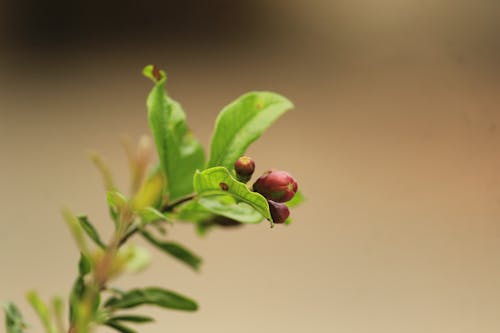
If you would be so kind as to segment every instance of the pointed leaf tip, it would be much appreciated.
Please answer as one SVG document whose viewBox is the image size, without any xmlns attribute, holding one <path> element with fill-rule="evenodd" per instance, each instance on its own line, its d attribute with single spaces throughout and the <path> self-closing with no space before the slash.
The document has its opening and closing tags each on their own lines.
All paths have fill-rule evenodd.
<svg viewBox="0 0 500 333">
<path fill-rule="evenodd" d="M 167 76 L 165 71 L 160 69 L 158 66 L 154 65 L 149 65 L 145 66 L 142 72 L 142 74 L 146 77 L 150 79 L 154 82 L 157 83 L 166 81 Z"/>
</svg>

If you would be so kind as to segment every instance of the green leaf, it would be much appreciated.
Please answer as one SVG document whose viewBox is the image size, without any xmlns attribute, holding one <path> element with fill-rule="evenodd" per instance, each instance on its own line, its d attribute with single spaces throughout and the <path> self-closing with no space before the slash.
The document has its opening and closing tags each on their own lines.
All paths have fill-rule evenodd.
<svg viewBox="0 0 500 333">
<path fill-rule="evenodd" d="M 163 201 L 163 197 L 165 184 L 165 177 L 162 170 L 158 164 L 147 177 L 135 195 L 132 201 L 132 206 L 134 210 L 139 210 L 150 206 L 156 208 L 161 207 Z"/>
<path fill-rule="evenodd" d="M 33 308 L 42 322 L 46 332 L 49 333 L 54 333 L 57 331 L 51 321 L 51 318 L 48 306 L 43 302 L 35 291 L 28 292 L 26 297 Z"/>
<path fill-rule="evenodd" d="M 89 221 L 87 216 L 79 216 L 78 219 L 82 228 L 91 239 L 102 249 L 106 249 L 107 246 L 103 243 L 97 231 L 93 225 Z"/>
<path fill-rule="evenodd" d="M 234 197 L 238 202 L 242 202 L 251 206 L 264 217 L 271 221 L 272 221 L 267 200 L 260 194 L 249 190 L 246 185 L 234 179 L 225 167 L 214 167 L 203 171 L 196 173 L 193 180 L 194 184 L 194 188 L 201 198 L 206 197 L 225 195 L 226 197 L 228 194 Z M 228 205 L 227 213 L 234 212 L 234 205 Z M 242 210 L 247 209 L 240 205 L 238 209 Z M 204 207 L 208 209 L 205 205 Z"/>
<path fill-rule="evenodd" d="M 26 329 L 28 325 L 25 322 L 19 310 L 14 303 L 9 302 L 2 305 L 4 310 L 5 316 L 5 325 L 7 333 L 26 333 L 25 329 Z"/>
<path fill-rule="evenodd" d="M 162 213 L 156 209 L 152 207 L 148 207 L 138 211 L 138 215 L 139 215 L 143 224 L 146 224 L 159 221 L 167 221 L 167 217 Z"/>
<path fill-rule="evenodd" d="M 78 305 L 84 297 L 86 290 L 86 285 L 84 279 L 85 276 L 91 272 L 92 265 L 89 259 L 82 253 L 80 256 L 78 267 L 78 276 L 75 281 L 72 288 L 70 296 L 69 309 L 70 322 L 75 322 L 76 310 Z"/>
<path fill-rule="evenodd" d="M 196 270 L 198 270 L 202 262 L 202 259 L 186 248 L 178 243 L 159 240 L 146 231 L 143 231 L 142 234 L 144 238 L 159 249 L 168 254 L 171 255 Z"/>
<path fill-rule="evenodd" d="M 173 217 L 174 219 L 182 221 L 197 222 L 209 220 L 213 218 L 214 214 L 209 211 L 198 203 L 198 202 L 194 200 L 182 205 L 178 211 Z"/>
<path fill-rule="evenodd" d="M 118 212 L 115 208 L 111 207 L 109 207 L 109 212 L 110 216 L 113 221 L 115 225 L 115 227 L 118 226 L 119 220 L 119 216 Z"/>
<path fill-rule="evenodd" d="M 214 227 L 214 224 L 207 222 L 201 221 L 196 223 L 195 229 L 198 235 L 202 237 L 205 236 L 206 236 L 207 232 Z"/>
<path fill-rule="evenodd" d="M 128 200 L 127 199 L 124 195 L 117 191 L 108 191 L 107 194 L 107 201 L 109 206 L 113 208 L 118 209 L 123 207 L 127 204 Z"/>
<path fill-rule="evenodd" d="M 305 201 L 305 197 L 303 195 L 301 191 L 298 191 L 291 200 L 286 203 L 286 205 L 290 208 L 296 207 Z"/>
<path fill-rule="evenodd" d="M 137 323 L 145 323 L 154 322 L 154 320 L 152 317 L 139 315 L 119 315 L 121 316 L 116 316 L 111 318 L 110 321 L 121 321 Z"/>
<path fill-rule="evenodd" d="M 216 216 L 208 210 L 202 206 L 195 200 L 194 200 L 180 206 L 175 214 L 173 214 L 172 219 L 178 221 L 191 222 L 195 224 L 196 231 L 199 236 L 204 236 L 208 230 L 212 225 L 209 221 L 213 219 Z"/>
<path fill-rule="evenodd" d="M 243 204 L 233 208 L 228 206 L 228 202 L 234 204 L 235 200 L 232 196 L 222 196 L 203 197 L 189 202 L 181 206 L 179 210 L 172 216 L 172 220 L 191 222 L 195 224 L 195 230 L 199 236 L 205 236 L 208 231 L 214 227 L 219 226 L 233 226 L 238 225 L 237 222 L 248 223 L 257 223 L 262 221 L 264 217 L 249 205 Z M 202 202 L 212 210 L 207 209 L 199 203 Z M 246 211 L 247 208 L 252 211 Z M 220 204 L 222 207 L 218 207 Z"/>
<path fill-rule="evenodd" d="M 166 192 L 168 192 L 170 202 L 191 193 L 192 191 L 192 178 L 195 171 L 204 167 L 205 157 L 203 148 L 199 142 L 193 137 L 187 126 L 185 114 L 180 104 L 168 97 L 165 90 L 166 76 L 162 75 L 161 79 L 157 82 L 153 74 L 153 67 L 148 66 L 144 70 L 144 74 L 148 77 L 153 78 L 156 84 L 149 95 L 147 101 L 149 123 L 153 133 L 159 157 L 161 167 L 167 179 L 166 186 Z"/>
<path fill-rule="evenodd" d="M 63 209 L 63 216 L 69 228 L 72 235 L 76 242 L 80 252 L 84 253 L 88 253 L 88 249 L 86 240 L 83 229 L 77 217 L 67 209 Z"/>
<path fill-rule="evenodd" d="M 122 262 L 125 270 L 131 273 L 138 273 L 142 271 L 148 267 L 152 260 L 151 255 L 148 250 L 142 247 L 135 245 L 130 245 L 120 248 L 117 257 L 118 261 Z"/>
<path fill-rule="evenodd" d="M 62 298 L 58 296 L 56 296 L 52 298 L 51 302 L 51 306 L 54 316 L 55 322 L 57 325 L 58 329 L 61 333 L 65 330 L 63 329 L 64 325 L 64 302 Z"/>
<path fill-rule="evenodd" d="M 298 191 L 290 201 L 285 204 L 290 208 L 296 207 L 297 206 L 301 204 L 301 203 L 305 201 L 305 199 L 301 191 Z M 291 216 L 290 216 L 285 220 L 284 224 L 286 225 L 290 225 L 292 222 L 293 221 Z"/>
<path fill-rule="evenodd" d="M 86 256 L 83 254 L 81 254 L 78 267 L 79 269 L 79 276 L 82 277 L 89 273 L 90 273 L 92 265 L 90 259 Z"/>
<path fill-rule="evenodd" d="M 116 186 L 109 168 L 103 160 L 100 155 L 95 152 L 91 152 L 89 156 L 91 160 L 95 165 L 101 174 L 104 184 L 105 188 L 107 191 L 111 191 L 116 190 Z"/>
<path fill-rule="evenodd" d="M 223 166 L 231 170 L 236 160 L 244 154 L 249 145 L 259 138 L 264 131 L 278 118 L 285 112 L 294 106 L 289 100 L 282 96 L 271 92 L 251 92 L 241 96 L 223 109 L 216 120 L 214 132 L 211 143 L 210 158 L 207 167 Z"/>
<path fill-rule="evenodd" d="M 106 302 L 105 306 L 114 309 L 124 309 L 133 308 L 142 305 L 155 305 L 164 308 L 174 309 L 186 311 L 194 311 L 198 309 L 196 302 L 186 297 L 171 291 L 155 287 L 148 287 L 150 288 L 138 289 L 134 289 L 123 294 L 120 298 L 114 297 L 110 299 Z"/>
<path fill-rule="evenodd" d="M 211 212 L 218 215 L 221 215 L 239 222 L 253 224 L 259 223 L 265 218 L 257 210 L 250 205 L 244 202 L 237 202 L 234 197 L 227 195 L 216 195 L 218 196 L 203 197 L 198 200 L 198 203 Z"/>
<path fill-rule="evenodd" d="M 114 329 L 122 333 L 137 333 L 137 331 L 121 324 L 115 321 L 109 321 L 105 323 L 105 325 Z"/>
</svg>

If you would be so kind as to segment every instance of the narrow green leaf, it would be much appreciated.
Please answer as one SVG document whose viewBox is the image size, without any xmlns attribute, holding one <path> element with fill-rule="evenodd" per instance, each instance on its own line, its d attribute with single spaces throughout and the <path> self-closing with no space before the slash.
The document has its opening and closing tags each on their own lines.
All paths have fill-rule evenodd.
<svg viewBox="0 0 500 333">
<path fill-rule="evenodd" d="M 76 310 L 77 306 L 83 298 L 86 291 L 86 287 L 84 279 L 85 275 L 90 274 L 92 267 L 90 260 L 82 253 L 80 256 L 78 267 L 78 275 L 73 285 L 70 296 L 69 307 L 69 312 L 70 322 L 74 322 L 76 314 Z"/>
<path fill-rule="evenodd" d="M 278 118 L 285 112 L 294 106 L 289 100 L 282 96 L 271 92 L 251 92 L 241 96 L 223 109 L 216 120 L 214 132 L 211 143 L 210 158 L 207 167 L 223 166 L 231 170 L 236 160 L 244 154 L 249 145 L 259 138 L 264 131 Z"/>
<path fill-rule="evenodd" d="M 62 319 L 63 307 L 63 303 L 64 305 L 62 298 L 58 296 L 56 296 L 52 298 L 51 303 L 53 311 L 56 316 L 57 317 L 61 317 Z"/>
<path fill-rule="evenodd" d="M 138 211 L 138 215 L 139 215 L 143 224 L 146 224 L 154 222 L 163 221 L 167 221 L 167 217 L 162 213 L 156 209 L 152 207 L 147 207 Z"/>
<path fill-rule="evenodd" d="M 25 329 L 26 329 L 28 325 L 25 322 L 19 310 L 14 303 L 9 302 L 2 305 L 5 315 L 5 325 L 7 333 L 26 333 Z"/>
<path fill-rule="evenodd" d="M 193 180 L 195 190 L 199 195 L 201 197 L 205 197 L 225 195 L 230 195 L 234 197 L 237 202 L 242 202 L 248 204 L 264 217 L 271 221 L 272 221 L 267 200 L 260 194 L 249 190 L 246 185 L 234 179 L 227 169 L 224 167 L 214 167 L 203 171 L 196 173 Z M 240 206 L 239 209 L 243 210 L 245 206 Z M 208 209 L 205 205 L 204 207 Z"/>
<path fill-rule="evenodd" d="M 98 292 L 94 300 L 94 302 L 92 308 L 94 314 L 94 318 L 98 312 L 101 300 L 101 294 L 99 293 Z"/>
<path fill-rule="evenodd" d="M 154 137 L 159 157 L 161 167 L 167 178 L 166 187 L 166 191 L 169 195 L 169 200 L 173 201 L 192 192 L 192 176 L 197 169 L 203 168 L 205 159 L 203 147 L 192 135 L 187 126 L 185 114 L 180 104 L 168 97 L 165 90 L 166 76 L 162 73 L 160 80 L 156 81 L 153 67 L 148 66 L 143 71 L 146 76 L 153 79 L 156 84 L 149 95 L 147 101 L 149 123 Z"/>
<path fill-rule="evenodd" d="M 59 332 L 61 333 L 65 332 L 64 325 L 64 302 L 62 298 L 58 296 L 54 296 L 51 301 L 51 305 L 55 322 Z"/>
<path fill-rule="evenodd" d="M 86 255 L 82 254 L 81 253 L 78 266 L 79 270 L 79 276 L 83 277 L 84 276 L 89 273 L 90 273 L 92 265 L 90 260 Z"/>
<path fill-rule="evenodd" d="M 128 136 L 122 137 L 121 142 L 128 159 L 130 171 L 130 194 L 135 195 L 143 183 L 154 154 L 154 145 L 152 139 L 147 135 L 142 135 L 135 145 Z"/>
<path fill-rule="evenodd" d="M 137 331 L 121 324 L 115 321 L 109 321 L 105 323 L 105 325 L 118 331 L 118 332 L 125 333 L 137 333 Z"/>
<path fill-rule="evenodd" d="M 109 291 L 119 296 L 124 296 L 122 295 L 126 294 L 126 291 L 123 290 L 118 288 L 111 287 L 110 289 L 109 287 Z"/>
<path fill-rule="evenodd" d="M 125 293 L 120 298 L 114 297 L 106 302 L 105 306 L 114 309 L 122 309 L 133 308 L 142 305 L 155 305 L 164 308 L 174 309 L 186 311 L 194 311 L 198 309 L 196 302 L 186 297 L 171 291 L 155 287 L 148 287 L 150 288 L 138 289 L 134 289 Z"/>
<path fill-rule="evenodd" d="M 83 229 L 77 217 L 67 209 L 64 209 L 62 213 L 65 220 L 68 226 L 73 237 L 76 242 L 80 252 L 84 253 L 88 253 L 87 243 L 85 238 Z"/>
<path fill-rule="evenodd" d="M 109 208 L 109 212 L 110 216 L 114 223 L 115 227 L 117 227 L 119 222 L 119 216 L 118 212 L 115 208 L 110 206 Z"/>
<path fill-rule="evenodd" d="M 29 291 L 26 296 L 29 302 L 37 314 L 43 324 L 44 328 L 47 333 L 55 333 L 56 330 L 52 322 L 48 306 L 43 302 L 35 291 Z"/>
<path fill-rule="evenodd" d="M 124 195 L 117 191 L 108 191 L 107 194 L 107 201 L 109 206 L 113 208 L 118 209 L 126 205 L 128 201 L 126 197 Z"/>
<path fill-rule="evenodd" d="M 152 317 L 139 315 L 121 315 L 119 316 L 115 316 L 110 319 L 110 321 L 121 321 L 137 323 L 145 323 L 154 322 L 154 320 Z"/>
<path fill-rule="evenodd" d="M 93 225 L 89 221 L 87 216 L 79 216 L 78 219 L 82 228 L 86 233 L 100 248 L 105 249 L 107 247 L 101 239 L 97 231 Z"/>
<path fill-rule="evenodd" d="M 183 262 L 194 269 L 198 270 L 202 262 L 201 258 L 183 246 L 175 242 L 171 242 L 159 240 L 149 233 L 143 230 L 142 234 L 144 238 L 159 249 Z"/>
<path fill-rule="evenodd" d="M 89 156 L 91 160 L 94 164 L 101 174 L 104 184 L 106 191 L 111 191 L 116 190 L 116 187 L 111 173 L 108 167 L 99 154 L 95 152 L 90 152 Z"/>
</svg>

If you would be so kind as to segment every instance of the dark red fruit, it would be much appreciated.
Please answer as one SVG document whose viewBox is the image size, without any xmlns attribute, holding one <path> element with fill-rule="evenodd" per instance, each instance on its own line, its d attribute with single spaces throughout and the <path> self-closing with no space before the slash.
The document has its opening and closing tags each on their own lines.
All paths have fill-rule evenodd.
<svg viewBox="0 0 500 333">
<path fill-rule="evenodd" d="M 246 156 L 242 156 L 235 162 L 234 167 L 238 180 L 245 183 L 249 181 L 254 172 L 255 168 L 255 163 L 253 159 L 251 158 Z"/>
<path fill-rule="evenodd" d="M 290 213 L 289 209 L 285 204 L 272 201 L 273 200 L 268 200 L 271 216 L 273 220 L 274 223 L 280 224 L 285 222 L 288 217 L 289 217 Z"/>
<path fill-rule="evenodd" d="M 277 202 L 286 202 L 292 199 L 298 189 L 298 185 L 294 178 L 288 173 L 284 171 L 274 171 L 270 170 L 263 174 L 253 185 L 253 190 L 261 194 L 268 199 Z"/>
</svg>

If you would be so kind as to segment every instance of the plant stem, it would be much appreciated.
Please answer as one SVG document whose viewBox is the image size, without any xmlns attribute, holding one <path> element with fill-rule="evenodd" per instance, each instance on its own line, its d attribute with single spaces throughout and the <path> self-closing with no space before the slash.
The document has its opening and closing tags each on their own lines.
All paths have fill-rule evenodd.
<svg viewBox="0 0 500 333">
<path fill-rule="evenodd" d="M 123 236 L 120 240 L 118 244 L 118 247 L 121 247 L 123 244 L 127 242 L 129 238 L 133 236 L 139 229 L 135 228 L 134 228 L 124 235 Z"/>
<path fill-rule="evenodd" d="M 129 229 L 133 220 L 133 214 L 129 207 L 123 207 L 120 211 L 119 220 L 116 228 L 102 258 L 97 262 L 91 279 L 88 284 L 88 290 L 84 300 L 82 300 L 89 308 L 97 298 L 100 292 L 105 288 L 107 283 L 110 278 L 110 270 L 119 248 L 123 245 L 135 234 L 140 230 L 136 228 Z M 192 194 L 164 206 L 161 210 L 163 212 L 170 212 L 176 207 L 184 203 L 194 199 L 196 195 Z M 76 322 L 71 322 L 68 333 L 81 333 L 82 328 Z M 89 318 L 84 318 L 83 323 L 83 329 L 85 333 L 88 326 L 94 319 L 92 314 L 88 314 Z"/>
<path fill-rule="evenodd" d="M 165 205 L 161 210 L 163 212 L 169 212 L 173 210 L 173 209 L 181 204 L 189 201 L 194 199 L 197 195 L 193 194 L 186 197 L 179 199 L 175 201 L 170 204 Z M 134 228 L 123 235 L 123 236 L 119 242 L 119 246 L 123 245 L 127 240 L 139 231 L 139 229 L 138 228 Z"/>
<path fill-rule="evenodd" d="M 189 201 L 194 199 L 196 196 L 195 194 L 191 194 L 191 195 L 179 199 L 169 204 L 167 204 L 160 210 L 163 212 L 169 212 L 173 210 L 173 209 L 181 204 Z"/>
<path fill-rule="evenodd" d="M 91 279 L 88 284 L 88 290 L 86 295 L 82 302 L 91 308 L 92 305 L 97 298 L 99 293 L 104 290 L 109 279 L 110 279 L 111 267 L 120 247 L 137 231 L 127 233 L 127 229 L 128 229 L 133 220 L 133 215 L 129 207 L 121 207 L 118 226 L 113 234 L 109 245 L 106 249 L 102 259 L 97 262 Z M 68 333 L 82 333 L 78 330 L 82 328 L 76 323 L 72 321 Z M 88 314 L 89 318 L 84 318 L 83 324 L 85 333 L 87 332 L 87 327 L 94 319 L 92 314 Z"/>
</svg>

